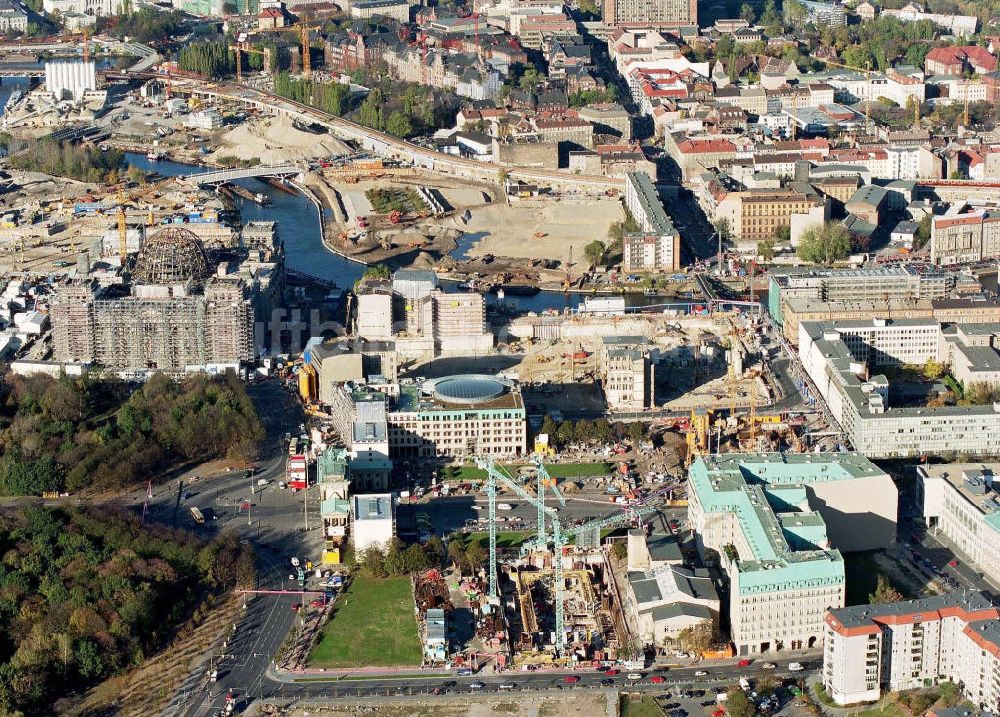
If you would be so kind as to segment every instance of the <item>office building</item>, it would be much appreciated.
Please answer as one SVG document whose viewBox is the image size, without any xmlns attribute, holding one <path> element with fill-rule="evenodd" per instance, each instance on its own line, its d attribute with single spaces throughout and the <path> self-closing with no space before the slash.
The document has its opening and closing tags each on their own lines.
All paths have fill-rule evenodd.
<svg viewBox="0 0 1000 717">
<path fill-rule="evenodd" d="M 329 405 L 334 401 L 337 386 L 345 382 L 366 383 L 372 386 L 383 384 L 386 391 L 398 390 L 398 358 L 393 341 L 370 341 L 359 338 L 342 338 L 332 341 L 309 345 L 303 353 L 303 364 L 300 375 L 307 374 L 316 382 L 307 399 Z"/>
<path fill-rule="evenodd" d="M 732 636 L 738 654 L 745 655 L 816 647 L 823 640 L 825 611 L 845 604 L 844 564 L 840 549 L 853 551 L 883 548 L 895 540 L 898 493 L 889 475 L 858 454 L 728 454 L 698 457 L 689 470 L 689 520 L 694 530 L 699 552 L 707 562 L 718 562 L 729 579 L 729 614 Z"/>
<path fill-rule="evenodd" d="M 834 301 L 819 301 L 807 298 L 789 298 L 782 300 L 780 307 L 780 325 L 785 339 L 793 345 L 798 346 L 800 324 L 805 322 L 888 319 L 934 319 L 940 322 L 985 323 L 1000 322 L 1000 304 L 966 299 L 931 299 L 895 298 L 845 299 Z"/>
<path fill-rule="evenodd" d="M 362 388 L 343 385 L 335 387 L 330 411 L 338 432 L 351 447 L 352 455 L 391 465 L 391 459 L 435 458 L 466 458 L 477 454 L 509 459 L 527 455 L 527 415 L 519 388 L 510 381 L 492 376 L 470 374 L 433 379 L 418 384 L 401 385 L 395 397 L 370 386 Z M 357 480 L 357 462 L 352 458 L 352 480 Z"/>
<path fill-rule="evenodd" d="M 895 603 L 859 605 L 830 610 L 825 617 L 825 637 L 822 682 L 827 693 L 838 706 L 879 700 L 883 691 L 894 692 L 927 687 L 944 680 L 962 684 L 966 699 L 995 711 L 1000 705 L 1000 683 L 993 677 L 1000 672 L 1000 613 L 983 593 L 965 591 Z"/>
<path fill-rule="evenodd" d="M 418 458 L 435 457 L 466 458 L 476 455 L 510 458 L 528 455 L 526 411 L 519 388 L 511 382 L 497 377 L 471 374 L 432 379 L 419 386 L 403 386 L 397 401 L 388 413 L 390 451 L 393 458 Z"/>
<path fill-rule="evenodd" d="M 643 571 L 631 571 L 627 572 L 626 603 L 632 608 L 640 639 L 644 645 L 664 646 L 677 639 L 681 632 L 704 622 L 713 623 L 718 620 L 720 605 L 719 597 L 708 571 L 703 569 L 694 570 L 678 565 L 666 565 Z"/>
<path fill-rule="evenodd" d="M 937 271 L 920 271 L 909 265 L 891 265 L 883 267 L 854 269 L 810 269 L 785 273 L 773 270 L 770 275 L 768 298 L 768 311 L 779 326 L 783 320 L 783 306 L 789 299 L 806 299 L 817 302 L 858 301 L 893 299 L 942 299 L 950 296 L 955 287 L 955 275 Z"/>
<path fill-rule="evenodd" d="M 971 455 L 997 455 L 1000 451 L 1000 404 L 932 408 L 890 406 L 887 378 L 878 373 L 878 367 L 925 363 L 928 359 L 950 363 L 955 352 L 963 354 L 965 360 L 975 363 L 981 352 L 968 350 L 968 336 L 981 337 L 972 341 L 995 341 L 994 327 L 978 329 L 968 326 L 944 328 L 934 319 L 880 319 L 864 321 L 802 322 L 799 326 L 799 353 L 803 366 L 830 408 L 831 413 L 849 438 L 855 450 L 871 458 L 914 457 L 931 454 L 967 453 Z"/>
<path fill-rule="evenodd" d="M 626 174 L 625 205 L 637 222 L 641 231 L 634 234 L 627 234 L 624 239 L 623 254 L 623 269 L 628 272 L 657 271 L 677 271 L 680 267 L 680 235 L 667 215 L 654 184 L 646 174 L 637 171 Z"/>
<path fill-rule="evenodd" d="M 603 0 L 603 21 L 608 27 L 619 28 L 643 28 L 676 29 L 684 27 L 697 27 L 697 0 Z"/>
<path fill-rule="evenodd" d="M 369 548 L 376 547 L 385 549 L 396 533 L 394 495 L 389 493 L 361 494 L 353 496 L 351 501 L 353 522 L 351 532 L 351 537 L 356 555 L 360 555 Z"/>
<path fill-rule="evenodd" d="M 1000 480 L 996 480 L 1000 466 L 996 464 L 953 464 L 923 464 L 916 467 L 917 478 L 916 489 L 918 507 L 929 533 L 936 536 L 942 536 L 962 553 L 963 557 L 975 565 L 975 569 L 1000 584 L 1000 552 L 996 549 L 1000 541 Z"/>
</svg>

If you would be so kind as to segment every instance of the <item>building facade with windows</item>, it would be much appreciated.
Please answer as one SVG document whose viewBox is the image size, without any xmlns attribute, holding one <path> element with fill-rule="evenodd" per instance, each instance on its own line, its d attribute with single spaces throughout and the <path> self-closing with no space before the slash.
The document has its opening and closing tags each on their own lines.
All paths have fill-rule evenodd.
<svg viewBox="0 0 1000 717">
<path fill-rule="evenodd" d="M 950 464 L 924 464 L 916 467 L 917 480 L 916 484 L 917 504 L 928 531 L 935 535 L 943 535 L 981 572 L 994 581 L 1000 581 L 1000 552 L 996 547 L 1000 541 L 1000 479 L 995 478 L 1000 472 L 1000 464 Z"/>
<path fill-rule="evenodd" d="M 603 21 L 606 26 L 614 28 L 644 28 L 673 29 L 685 27 L 697 27 L 697 0 L 603 0 Z"/>
<path fill-rule="evenodd" d="M 968 701 L 995 711 L 1000 705 L 1000 613 L 983 593 L 963 592 L 894 603 L 859 605 L 830 610 L 825 617 L 825 637 L 822 681 L 827 694 L 839 705 L 877 701 L 883 692 L 915 689 L 946 681 L 961 683 Z"/>
<path fill-rule="evenodd" d="M 938 408 L 889 406 L 888 380 L 876 371 L 881 366 L 924 363 L 929 360 L 951 363 L 951 352 L 958 350 L 974 358 L 979 354 L 964 351 L 965 343 L 953 327 L 945 331 L 935 319 L 876 319 L 863 321 L 803 322 L 799 324 L 799 354 L 805 370 L 828 405 L 832 415 L 849 438 L 854 449 L 870 458 L 916 457 L 931 454 L 967 453 L 971 455 L 995 455 L 1000 452 L 1000 404 L 965 406 L 945 406 Z M 975 333 L 967 326 L 962 332 Z"/>
<path fill-rule="evenodd" d="M 729 579 L 729 614 L 733 640 L 740 655 L 816 647 L 824 637 L 824 616 L 829 608 L 843 606 L 845 597 L 844 563 L 839 549 L 862 550 L 887 546 L 894 538 L 898 495 L 890 477 L 866 459 L 856 454 L 726 454 L 699 457 L 689 471 L 689 519 L 695 532 L 698 550 L 708 562 L 718 561 Z"/>
<path fill-rule="evenodd" d="M 625 205 L 640 227 L 641 232 L 625 235 L 623 249 L 623 267 L 625 271 L 677 271 L 680 267 L 680 235 L 667 215 L 655 186 L 649 176 L 640 172 L 631 172 L 626 175 Z"/>
</svg>

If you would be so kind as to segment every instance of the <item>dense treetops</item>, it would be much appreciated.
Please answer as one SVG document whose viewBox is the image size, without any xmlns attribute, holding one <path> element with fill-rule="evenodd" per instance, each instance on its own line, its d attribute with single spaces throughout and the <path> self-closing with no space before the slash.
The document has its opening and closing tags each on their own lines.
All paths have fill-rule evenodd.
<svg viewBox="0 0 1000 717">
<path fill-rule="evenodd" d="M 179 465 L 224 457 L 250 461 L 263 432 L 255 410 L 241 382 L 235 376 L 211 377 L 196 375 L 177 383 L 158 373 L 137 390 L 122 382 L 48 377 L 10 377 L 0 388 L 0 493 L 38 495 L 44 491 L 79 490 L 86 487 L 117 488 L 159 476 L 163 472 Z"/>
<path fill-rule="evenodd" d="M 124 168 L 124 154 L 115 148 L 103 152 L 91 145 L 78 145 L 68 142 L 46 139 L 30 143 L 24 151 L 9 158 L 9 164 L 16 169 L 41 172 L 49 175 L 64 177 L 80 181 L 117 183 L 119 172 Z"/>
<path fill-rule="evenodd" d="M 65 511 L 33 507 L 23 511 L 0 511 L 0 714 L 52 715 L 52 703 L 69 692 L 88 688 L 104 678 L 136 664 L 166 641 L 178 625 L 188 619 L 209 590 L 252 584 L 255 575 L 253 551 L 229 533 L 205 546 L 189 535 L 139 523 L 134 517 L 80 509 Z"/>
</svg>

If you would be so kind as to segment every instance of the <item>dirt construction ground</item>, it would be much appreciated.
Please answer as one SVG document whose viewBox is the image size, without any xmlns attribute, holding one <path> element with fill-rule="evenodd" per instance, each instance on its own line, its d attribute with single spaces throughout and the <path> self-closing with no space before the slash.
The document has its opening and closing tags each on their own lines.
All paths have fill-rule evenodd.
<svg viewBox="0 0 1000 717">
<path fill-rule="evenodd" d="M 585 265 L 583 248 L 595 239 L 607 243 L 607 233 L 611 223 L 625 219 L 620 200 L 603 198 L 582 203 L 548 200 L 543 203 L 515 204 L 508 206 L 498 204 L 485 206 L 474 210 L 465 230 L 469 235 L 481 232 L 485 235 L 467 252 L 470 257 L 480 257 L 486 254 L 532 259 L 555 259 L 566 260 L 570 246 L 579 266 Z M 536 232 L 545 233 L 544 237 L 534 238 Z"/>
<path fill-rule="evenodd" d="M 599 717 L 607 715 L 617 715 L 617 696 L 611 695 L 612 706 L 609 710 L 608 695 L 600 694 L 555 696 L 522 694 L 516 696 L 464 697 L 439 696 L 417 701 L 395 702 L 369 702 L 361 704 L 345 704 L 299 707 L 287 713 L 291 717 L 339 717 L 343 715 L 367 715 L 373 717 L 490 717 L 498 714 L 507 717 L 554 717 L 577 714 Z"/>
</svg>

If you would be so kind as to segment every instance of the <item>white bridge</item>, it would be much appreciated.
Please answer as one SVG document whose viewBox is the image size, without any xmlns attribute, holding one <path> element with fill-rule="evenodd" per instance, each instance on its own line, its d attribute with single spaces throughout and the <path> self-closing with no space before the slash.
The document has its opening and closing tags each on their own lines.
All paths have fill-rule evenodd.
<svg viewBox="0 0 1000 717">
<path fill-rule="evenodd" d="M 204 172 L 185 175 L 184 179 L 195 182 L 201 185 L 220 184 L 226 183 L 241 179 L 263 177 L 285 177 L 298 175 L 307 170 L 293 165 L 285 165 L 283 166 L 260 166 L 244 169 L 236 169 Z"/>
</svg>

